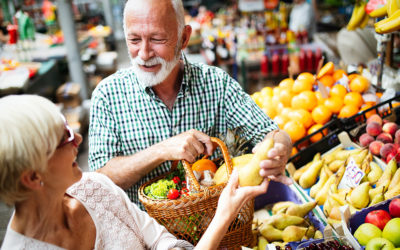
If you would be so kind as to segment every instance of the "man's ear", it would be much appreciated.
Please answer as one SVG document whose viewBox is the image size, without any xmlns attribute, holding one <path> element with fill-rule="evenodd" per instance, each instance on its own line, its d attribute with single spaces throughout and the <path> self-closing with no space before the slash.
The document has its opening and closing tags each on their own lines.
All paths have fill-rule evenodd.
<svg viewBox="0 0 400 250">
<path fill-rule="evenodd" d="M 25 170 L 21 175 L 20 179 L 23 186 L 24 185 L 26 188 L 31 189 L 38 189 L 42 187 L 41 182 L 42 182 L 41 177 L 38 173 L 32 170 Z"/>
<path fill-rule="evenodd" d="M 185 49 L 187 46 L 190 39 L 191 34 L 192 30 L 191 26 L 189 25 L 185 25 L 184 29 L 182 33 L 182 48 L 180 49 Z"/>
</svg>

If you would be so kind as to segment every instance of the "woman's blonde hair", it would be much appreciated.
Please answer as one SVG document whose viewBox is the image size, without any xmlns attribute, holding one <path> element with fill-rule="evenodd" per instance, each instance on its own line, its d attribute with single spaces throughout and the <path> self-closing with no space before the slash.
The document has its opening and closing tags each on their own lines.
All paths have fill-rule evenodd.
<svg viewBox="0 0 400 250">
<path fill-rule="evenodd" d="M 0 99 L 0 199 L 9 205 L 13 205 L 19 201 L 25 200 L 31 191 L 23 186 L 20 181 L 21 174 L 26 170 L 32 170 L 41 173 L 46 171 L 48 161 L 55 151 L 64 133 L 63 124 L 63 119 L 57 106 L 43 97 L 32 95 L 11 95 Z"/>
</svg>

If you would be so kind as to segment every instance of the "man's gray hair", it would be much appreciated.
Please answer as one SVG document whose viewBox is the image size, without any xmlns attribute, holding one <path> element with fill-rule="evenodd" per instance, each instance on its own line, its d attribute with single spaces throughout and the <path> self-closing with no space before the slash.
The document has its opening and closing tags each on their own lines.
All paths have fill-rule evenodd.
<svg viewBox="0 0 400 250">
<path fill-rule="evenodd" d="M 185 24 L 184 13 L 184 9 L 183 5 L 182 0 L 170 0 L 175 11 L 176 18 L 178 25 L 178 36 L 179 40 L 181 36 L 182 35 Z M 123 14 L 123 25 L 124 33 L 126 36 L 126 13 L 127 9 L 126 7 L 131 0 L 128 0 L 125 4 L 125 6 Z"/>
</svg>

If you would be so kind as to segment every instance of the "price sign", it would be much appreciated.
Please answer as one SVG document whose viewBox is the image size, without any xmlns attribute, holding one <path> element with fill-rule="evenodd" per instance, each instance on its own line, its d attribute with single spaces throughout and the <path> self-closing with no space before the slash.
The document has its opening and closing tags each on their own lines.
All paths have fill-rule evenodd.
<svg viewBox="0 0 400 250">
<path fill-rule="evenodd" d="M 353 188 L 357 187 L 365 175 L 365 173 L 360 169 L 356 163 L 353 158 L 350 157 L 350 159 L 346 167 L 346 169 L 342 179 L 338 187 L 340 189 L 346 189 Z"/>
<path fill-rule="evenodd" d="M 239 0 L 239 5 L 238 3 L 239 10 L 246 12 L 257 11 L 263 11 L 265 7 L 264 4 L 264 0 Z"/>
</svg>

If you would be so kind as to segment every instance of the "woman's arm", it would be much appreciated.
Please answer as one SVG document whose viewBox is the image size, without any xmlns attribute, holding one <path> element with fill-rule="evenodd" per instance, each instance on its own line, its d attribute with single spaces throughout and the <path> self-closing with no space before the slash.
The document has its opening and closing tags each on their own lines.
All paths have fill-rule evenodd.
<svg viewBox="0 0 400 250">
<path fill-rule="evenodd" d="M 208 249 L 217 249 L 217 248 L 225 234 L 230 224 L 236 217 L 242 207 L 246 202 L 255 197 L 266 192 L 269 184 L 266 178 L 261 185 L 255 186 L 239 187 L 237 170 L 234 170 L 232 173 L 228 183 L 221 194 L 215 216 L 204 234 L 195 248 L 203 250 Z"/>
</svg>

